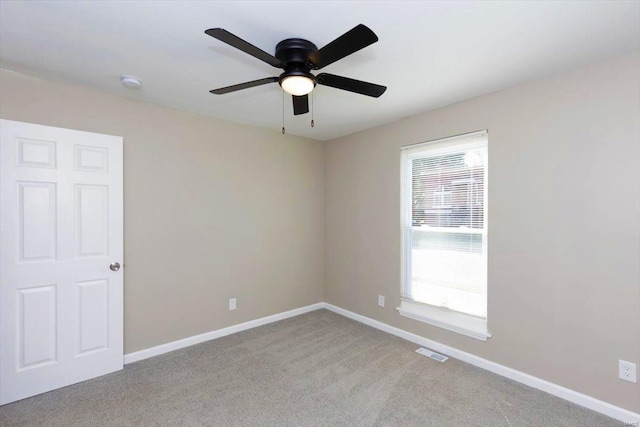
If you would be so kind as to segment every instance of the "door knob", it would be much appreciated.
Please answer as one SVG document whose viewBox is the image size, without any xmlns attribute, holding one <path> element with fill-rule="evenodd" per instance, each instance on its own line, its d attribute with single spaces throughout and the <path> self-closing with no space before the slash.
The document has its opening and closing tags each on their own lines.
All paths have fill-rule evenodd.
<svg viewBox="0 0 640 427">
<path fill-rule="evenodd" d="M 118 271 L 120 268 L 120 264 L 118 262 L 114 262 L 110 264 L 110 269 L 113 271 Z"/>
</svg>

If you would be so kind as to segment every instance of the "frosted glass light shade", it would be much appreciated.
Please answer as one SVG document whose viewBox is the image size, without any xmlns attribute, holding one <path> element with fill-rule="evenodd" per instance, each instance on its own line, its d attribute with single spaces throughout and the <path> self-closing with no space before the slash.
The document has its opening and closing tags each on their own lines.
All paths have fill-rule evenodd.
<svg viewBox="0 0 640 427">
<path fill-rule="evenodd" d="M 281 86 L 283 90 L 292 95 L 299 96 L 305 95 L 311 92 L 314 88 L 314 84 L 313 80 L 307 77 L 303 76 L 290 76 L 283 79 L 281 83 Z"/>
</svg>

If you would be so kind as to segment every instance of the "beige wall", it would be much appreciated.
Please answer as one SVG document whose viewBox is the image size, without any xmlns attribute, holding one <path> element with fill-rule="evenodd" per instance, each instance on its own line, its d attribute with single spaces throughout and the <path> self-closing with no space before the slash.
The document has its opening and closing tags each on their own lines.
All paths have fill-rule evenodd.
<svg viewBox="0 0 640 427">
<path fill-rule="evenodd" d="M 602 62 L 579 70 L 495 93 L 326 143 L 325 148 L 325 219 L 325 301 L 639 413 L 640 409 L 640 386 L 618 379 L 618 358 L 640 364 L 640 56 L 636 54 Z M 395 309 L 399 304 L 400 282 L 400 146 L 482 129 L 489 129 L 489 287 L 488 308 L 490 341 L 482 342 L 399 316 Z M 377 307 L 377 294 L 387 295 L 386 308 Z"/>
<path fill-rule="evenodd" d="M 124 136 L 125 308 L 125 353 L 131 352 L 317 302 L 323 301 L 323 204 L 323 143 L 278 133 L 278 124 L 274 124 L 275 133 L 107 95 L 80 87 L 44 81 L 3 70 L 0 75 L 0 114 L 1 118 Z M 227 306 L 230 297 L 238 298 L 238 310 L 229 312 Z"/>
</svg>

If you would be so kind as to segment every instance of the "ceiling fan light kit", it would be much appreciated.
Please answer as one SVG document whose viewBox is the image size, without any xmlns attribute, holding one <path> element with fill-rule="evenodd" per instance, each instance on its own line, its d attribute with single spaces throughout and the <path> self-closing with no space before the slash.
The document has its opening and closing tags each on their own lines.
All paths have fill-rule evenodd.
<svg viewBox="0 0 640 427">
<path fill-rule="evenodd" d="M 295 96 L 301 96 L 309 94 L 314 88 L 316 85 L 315 77 L 309 73 L 305 75 L 293 75 L 284 73 L 280 76 L 279 83 L 283 90 L 288 93 Z"/>
<path fill-rule="evenodd" d="M 214 28 L 206 30 L 206 34 L 232 46 L 274 67 L 285 69 L 279 77 L 270 77 L 216 89 L 209 91 L 214 94 L 219 95 L 275 82 L 277 81 L 283 90 L 292 95 L 294 116 L 309 112 L 309 103 L 308 96 L 318 84 L 377 98 L 385 92 L 387 87 L 349 78 L 326 73 L 314 75 L 310 71 L 320 69 L 378 41 L 376 34 L 363 24 L 360 24 L 320 49 L 310 41 L 298 38 L 291 38 L 283 40 L 276 45 L 274 56 L 262 50 L 229 32 L 221 28 Z"/>
</svg>

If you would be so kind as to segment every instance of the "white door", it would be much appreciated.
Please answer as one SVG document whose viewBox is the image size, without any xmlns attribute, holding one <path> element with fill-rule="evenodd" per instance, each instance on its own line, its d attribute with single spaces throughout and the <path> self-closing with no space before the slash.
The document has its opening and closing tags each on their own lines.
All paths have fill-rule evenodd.
<svg viewBox="0 0 640 427">
<path fill-rule="evenodd" d="M 123 201 L 122 138 L 105 135 L 4 120 L 0 122 L 0 405 L 118 370 L 123 368 L 123 271 L 114 263 L 123 263 Z"/>
</svg>

